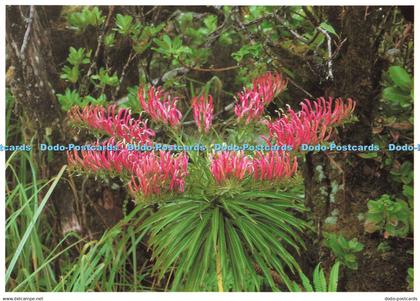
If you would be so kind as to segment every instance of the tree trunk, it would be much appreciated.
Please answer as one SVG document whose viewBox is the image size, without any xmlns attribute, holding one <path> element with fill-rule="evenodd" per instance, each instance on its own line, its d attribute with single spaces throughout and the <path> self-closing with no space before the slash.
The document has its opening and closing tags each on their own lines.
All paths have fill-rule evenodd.
<svg viewBox="0 0 420 301">
<path fill-rule="evenodd" d="M 59 170 L 65 163 L 65 156 L 59 153 L 54 153 L 51 159 L 47 152 L 40 152 L 37 144 L 50 142 L 63 144 L 65 140 L 64 119 L 55 95 L 58 83 L 58 74 L 52 53 L 49 16 L 53 16 L 62 9 L 57 7 L 25 6 L 8 6 L 6 14 L 6 33 L 8 61 L 7 84 L 10 88 L 15 100 L 14 114 L 19 117 L 22 127 L 23 143 L 33 145 L 33 154 L 39 168 L 40 178 L 49 178 L 56 175 Z M 74 202 L 73 195 L 66 181 L 61 181 L 55 190 L 53 201 L 60 217 L 62 233 L 73 230 L 80 231 L 81 229 L 73 207 Z"/>
</svg>

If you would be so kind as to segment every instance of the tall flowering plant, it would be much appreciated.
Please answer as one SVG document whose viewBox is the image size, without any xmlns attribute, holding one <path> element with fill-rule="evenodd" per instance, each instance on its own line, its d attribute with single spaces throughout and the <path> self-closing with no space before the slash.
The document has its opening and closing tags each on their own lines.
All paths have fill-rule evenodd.
<svg viewBox="0 0 420 301">
<path fill-rule="evenodd" d="M 320 98 L 314 101 L 306 100 L 301 103 L 299 112 L 289 108 L 273 122 L 264 118 L 265 108 L 286 88 L 287 82 L 279 73 L 267 73 L 253 80 L 252 85 L 237 93 L 234 109 L 234 119 L 244 128 L 249 124 L 261 124 L 261 127 L 247 126 L 254 131 L 263 130 L 252 137 L 263 137 L 268 145 L 293 145 L 293 151 L 277 150 L 261 150 L 254 152 L 221 150 L 211 151 L 212 145 L 206 145 L 205 152 L 193 154 L 184 151 L 176 152 L 170 149 L 170 141 L 160 141 L 164 136 L 176 141 L 184 141 L 201 143 L 203 139 L 220 145 L 220 136 L 237 141 L 238 133 L 231 130 L 221 131 L 228 123 L 224 123 L 222 127 L 214 123 L 214 101 L 212 95 L 202 94 L 191 99 L 192 119 L 201 135 L 187 135 L 180 120 L 185 118 L 177 106 L 179 99 L 159 87 L 139 87 L 138 100 L 142 109 L 154 124 L 165 124 L 170 135 L 158 135 L 147 125 L 141 112 L 134 113 L 113 105 L 107 107 L 89 106 L 83 109 L 75 107 L 70 110 L 69 119 L 75 126 L 86 128 L 109 137 L 104 140 L 99 139 L 85 149 L 68 152 L 68 164 L 73 171 L 105 176 L 118 177 L 124 182 L 131 196 L 148 215 L 145 220 L 142 214 L 140 230 L 148 234 L 147 246 L 152 250 L 154 262 L 152 272 L 159 281 L 168 276 L 173 290 L 214 290 L 223 291 L 228 289 L 239 291 L 244 290 L 245 283 L 254 290 L 262 289 L 261 275 L 257 273 L 256 265 L 262 271 L 265 281 L 274 290 L 278 289 L 272 276 L 273 270 L 287 287 L 292 290 L 292 284 L 287 271 L 299 272 L 300 268 L 295 255 L 304 244 L 298 234 L 307 228 L 306 222 L 293 213 L 302 211 L 301 195 L 287 189 L 299 177 L 298 164 L 301 154 L 296 150 L 300 144 L 320 143 L 329 139 L 334 127 L 340 125 L 350 117 L 355 107 L 355 102 L 351 99 Z M 146 151 L 128 148 L 130 144 L 147 146 Z M 169 148 L 162 151 L 162 145 Z"/>
</svg>

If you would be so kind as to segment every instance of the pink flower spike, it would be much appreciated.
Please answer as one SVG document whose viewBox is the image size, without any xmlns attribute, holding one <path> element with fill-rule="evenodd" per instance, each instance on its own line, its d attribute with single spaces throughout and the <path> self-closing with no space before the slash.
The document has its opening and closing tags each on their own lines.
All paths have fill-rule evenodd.
<svg viewBox="0 0 420 301">
<path fill-rule="evenodd" d="M 192 98 L 192 102 L 193 114 L 195 122 L 200 132 L 204 130 L 205 134 L 209 131 L 212 124 L 214 107 L 213 106 L 213 99 L 211 95 L 200 95 L 202 96 Z"/>
<path fill-rule="evenodd" d="M 244 180 L 245 176 L 250 174 L 252 170 L 252 163 L 250 159 L 241 152 L 222 151 L 224 152 L 218 152 L 213 155 L 210 155 L 210 170 L 217 183 L 221 183 L 230 178 L 235 178 L 238 180 Z"/>
<path fill-rule="evenodd" d="M 269 104 L 279 94 L 287 87 L 287 81 L 278 73 L 273 73 L 269 72 L 257 78 L 253 82 L 253 86 L 251 89 L 245 88 L 242 92 L 238 93 L 234 111 L 239 121 L 240 120 L 244 120 L 246 125 L 253 121 L 259 121 L 264 112 L 265 106 Z"/>
<path fill-rule="evenodd" d="M 185 178 L 188 173 L 188 158 L 185 153 L 175 156 L 168 152 L 161 151 L 158 156 L 155 152 L 147 153 L 145 157 L 135 166 L 134 174 L 129 185 L 130 189 L 136 194 L 140 193 L 145 197 L 152 195 L 158 195 L 164 192 L 183 192 L 185 187 Z"/>
<path fill-rule="evenodd" d="M 272 122 L 265 121 L 265 124 L 269 131 L 269 138 L 264 137 L 264 140 L 280 145 L 288 145 L 297 150 L 303 144 L 316 144 L 324 142 L 330 137 L 333 127 L 341 123 L 351 115 L 355 107 L 355 102 L 350 98 L 346 102 L 339 98 L 334 101 L 332 97 L 327 100 L 320 98 L 313 102 L 306 100 L 301 103 L 301 111 L 297 112 L 289 108 L 288 112 L 280 118 Z"/>
<path fill-rule="evenodd" d="M 157 122 L 161 122 L 165 124 L 173 127 L 178 125 L 182 117 L 181 113 L 176 106 L 178 99 L 177 97 L 172 97 L 167 93 L 160 87 L 155 88 L 154 86 L 150 86 L 147 92 L 144 88 L 140 87 L 138 90 L 138 94 L 139 102 L 142 108 L 153 120 Z"/>
<path fill-rule="evenodd" d="M 113 137 L 117 137 L 125 140 L 129 142 L 133 141 L 143 143 L 151 143 L 151 138 L 155 136 L 154 131 L 147 127 L 146 122 L 132 117 L 129 110 L 125 109 L 121 109 L 116 112 L 116 105 L 111 105 L 106 108 L 99 106 L 89 105 L 82 109 L 82 108 L 75 106 L 69 112 L 70 121 L 75 124 L 84 125 L 88 127 L 107 134 Z"/>
<path fill-rule="evenodd" d="M 253 159 L 253 167 L 254 179 L 264 181 L 268 180 L 271 181 L 277 181 L 292 177 L 297 170 L 297 159 L 294 155 L 293 160 L 288 153 L 284 152 L 276 152 L 272 151 L 265 154 L 258 152 Z"/>
<path fill-rule="evenodd" d="M 284 91 L 287 85 L 287 80 L 283 78 L 281 74 L 268 72 L 267 73 L 257 78 L 253 82 L 253 87 L 254 91 L 259 93 L 265 104 L 269 104 L 277 95 Z"/>
<path fill-rule="evenodd" d="M 236 116 L 237 116 L 238 120 L 245 120 L 245 124 L 248 124 L 252 121 L 258 121 L 261 117 L 264 112 L 264 102 L 261 96 L 258 92 L 247 90 L 245 90 L 237 94 L 237 101 L 235 105 L 234 111 Z"/>
<path fill-rule="evenodd" d="M 140 194 L 146 197 L 163 193 L 178 192 L 183 192 L 185 188 L 185 179 L 188 174 L 188 158 L 185 152 L 178 155 L 174 155 L 169 152 L 143 152 L 128 150 L 122 142 L 116 142 L 111 138 L 107 141 L 93 145 L 95 148 L 102 146 L 104 150 L 82 150 L 79 157 L 79 152 L 75 151 L 67 153 L 69 167 L 76 170 L 82 170 L 94 173 L 103 172 L 131 179 L 127 186 L 133 194 Z"/>
</svg>

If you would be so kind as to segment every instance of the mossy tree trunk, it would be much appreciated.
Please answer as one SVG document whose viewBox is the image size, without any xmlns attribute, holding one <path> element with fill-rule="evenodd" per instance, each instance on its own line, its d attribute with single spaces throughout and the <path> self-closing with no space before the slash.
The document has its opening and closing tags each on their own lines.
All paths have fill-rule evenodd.
<svg viewBox="0 0 420 301">
<path fill-rule="evenodd" d="M 53 54 L 53 46 L 51 43 L 50 18 L 60 12 L 60 7 L 22 6 L 8 6 L 6 13 L 6 40 L 8 58 L 7 85 L 11 91 L 15 102 L 14 113 L 20 120 L 23 143 L 32 145 L 34 158 L 39 169 L 39 178 L 50 178 L 56 175 L 65 162 L 65 156 L 59 153 L 51 154 L 39 151 L 38 144 L 43 143 L 64 143 L 66 139 L 64 119 L 55 95 L 59 85 L 57 67 Z M 73 207 L 74 203 L 73 195 L 66 181 L 60 181 L 53 196 L 53 202 L 60 218 L 62 232 L 66 233 L 71 230 L 80 231 L 80 226 Z"/>
</svg>

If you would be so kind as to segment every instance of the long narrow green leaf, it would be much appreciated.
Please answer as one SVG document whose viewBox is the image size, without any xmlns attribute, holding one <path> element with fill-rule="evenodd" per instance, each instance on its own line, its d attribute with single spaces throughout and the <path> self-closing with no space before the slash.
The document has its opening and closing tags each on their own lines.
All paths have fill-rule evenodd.
<svg viewBox="0 0 420 301">
<path fill-rule="evenodd" d="M 319 263 L 314 270 L 313 275 L 313 279 L 315 290 L 318 292 L 326 292 L 327 290 L 327 286 L 324 272 L 323 271 L 321 268 L 320 263 Z"/>
<path fill-rule="evenodd" d="M 303 288 L 304 286 L 305 291 L 309 292 L 313 292 L 313 288 L 310 282 L 310 281 L 302 271 L 300 274 L 299 273 L 302 282 Z"/>
<path fill-rule="evenodd" d="M 5 281 L 8 281 L 18 259 L 23 249 L 23 248 L 27 241 L 42 211 L 59 181 L 67 167 L 68 166 L 64 165 L 56 177 L 50 188 L 47 192 L 36 211 L 21 240 L 16 250 L 15 254 L 14 254 L 6 271 Z"/>
<path fill-rule="evenodd" d="M 338 281 L 339 275 L 340 262 L 336 262 L 333 266 L 330 272 L 329 278 L 328 291 L 331 292 L 336 292 L 337 290 Z"/>
</svg>

